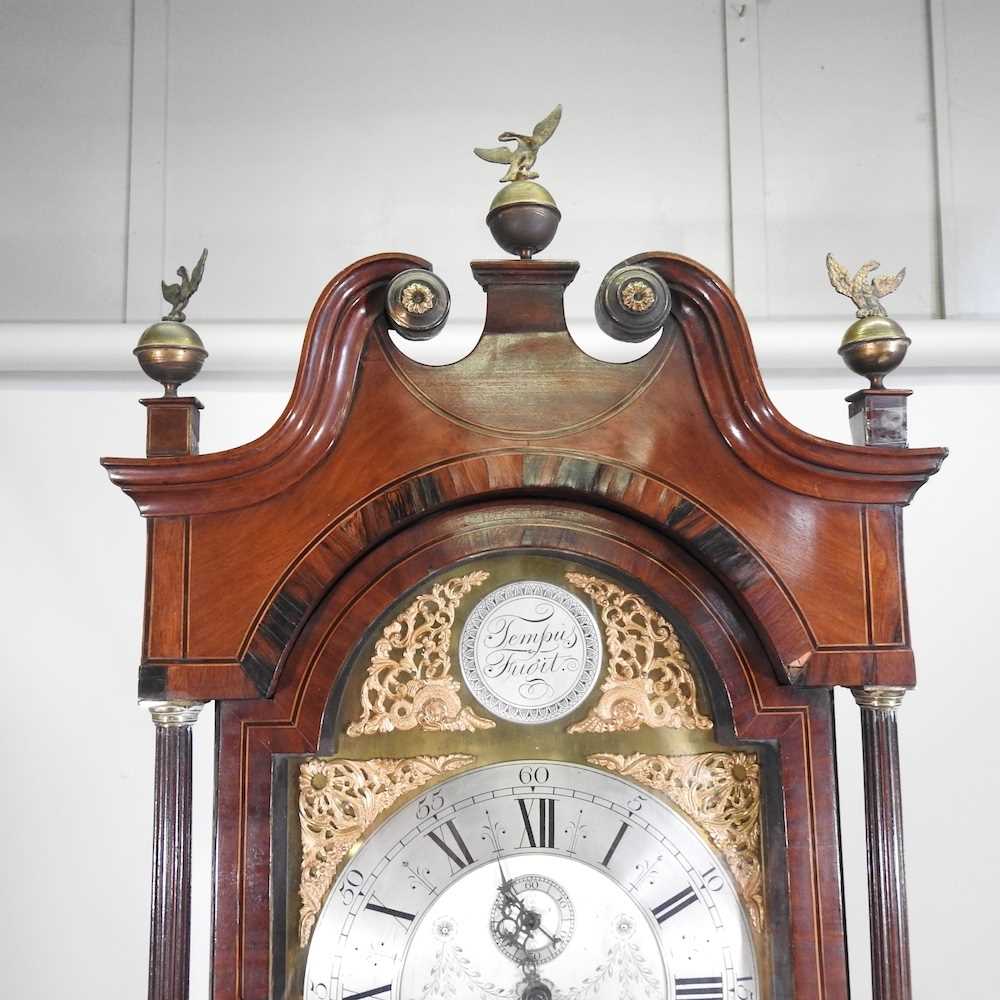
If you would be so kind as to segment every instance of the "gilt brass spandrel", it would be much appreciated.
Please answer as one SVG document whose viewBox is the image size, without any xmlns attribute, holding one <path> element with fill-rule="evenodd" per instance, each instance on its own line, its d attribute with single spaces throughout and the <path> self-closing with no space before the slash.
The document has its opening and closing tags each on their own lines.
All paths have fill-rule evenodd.
<svg viewBox="0 0 1000 1000">
<path fill-rule="evenodd" d="M 739 751 L 716 751 L 697 755 L 593 754 L 587 758 L 588 762 L 629 778 L 663 795 L 693 821 L 722 854 L 739 887 L 741 895 L 755 930 L 760 932 L 765 926 L 761 832 L 761 780 L 759 760 L 755 754 Z"/>
<path fill-rule="evenodd" d="M 376 641 L 361 694 L 361 714 L 346 727 L 348 735 L 355 736 L 415 729 L 430 731 L 470 731 L 493 728 L 496 723 L 479 715 L 466 705 L 459 694 L 461 687 L 453 672 L 452 635 L 456 612 L 463 598 L 486 581 L 489 574 L 483 571 L 475 571 L 437 583 L 417 597 L 383 629 L 381 638 Z"/>
<path fill-rule="evenodd" d="M 713 721 L 698 708 L 698 690 L 694 675 L 673 625 L 641 597 L 597 576 L 570 572 L 565 576 L 572 585 L 588 594 L 599 607 L 605 630 L 607 673 L 601 688 L 601 697 L 584 720 L 569 727 L 568 733 L 633 731 L 644 727 L 698 730 L 712 729 Z"/>
<path fill-rule="evenodd" d="M 311 758 L 301 764 L 299 770 L 299 816 L 301 836 L 301 868 L 299 880 L 299 945 L 305 948 L 320 910 L 346 856 L 383 812 L 409 793 L 474 763 L 475 757 L 465 754 L 436 755 L 406 759 L 382 758 L 363 760 Z"/>
<path fill-rule="evenodd" d="M 699 670 L 676 631 L 644 597 L 614 583 L 611 570 L 598 577 L 591 566 L 555 554 L 527 551 L 477 558 L 438 574 L 416 589 L 418 597 L 404 600 L 402 609 L 390 609 L 374 627 L 374 638 L 357 651 L 340 698 L 340 715 L 321 751 L 359 757 L 379 755 L 408 756 L 472 749 L 481 760 L 497 761 L 520 756 L 545 756 L 554 760 L 577 760 L 608 747 L 608 737 L 615 732 L 630 732 L 630 746 L 641 752 L 693 753 L 715 747 L 713 721 Z M 498 718 L 481 708 L 463 684 L 459 668 L 461 631 L 478 601 L 491 592 L 525 579 L 546 581 L 575 593 L 590 609 L 601 627 L 603 652 L 601 675 L 591 695 L 567 718 L 554 725 L 527 726 Z M 449 645 L 444 648 L 441 634 L 435 634 L 433 663 L 448 663 L 447 673 L 414 676 L 399 665 L 423 662 L 416 654 L 404 661 L 394 649 L 390 665 L 376 651 L 390 628 L 397 644 L 412 632 L 405 619 L 419 599 L 433 593 L 437 585 L 479 573 L 489 575 L 458 598 L 448 621 Z M 444 679 L 459 684 L 450 690 L 457 703 L 491 724 L 487 727 L 461 730 L 413 724 L 412 694 L 429 680 L 435 684 Z M 568 575 L 595 580 L 595 594 L 607 596 L 617 587 L 621 617 L 616 607 L 602 607 L 594 595 L 573 584 Z M 609 644 L 605 615 L 616 625 L 615 641 Z M 407 728 L 395 724 L 394 712 L 407 716 Z"/>
</svg>

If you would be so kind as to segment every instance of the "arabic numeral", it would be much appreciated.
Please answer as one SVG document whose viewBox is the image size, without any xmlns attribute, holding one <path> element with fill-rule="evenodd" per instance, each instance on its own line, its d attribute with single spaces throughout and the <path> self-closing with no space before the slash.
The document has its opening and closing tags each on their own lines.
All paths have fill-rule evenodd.
<svg viewBox="0 0 1000 1000">
<path fill-rule="evenodd" d="M 521 784 L 528 785 L 542 785 L 548 783 L 550 774 L 548 768 L 544 766 L 538 766 L 536 767 L 522 767 L 519 772 L 518 777 Z"/>
<path fill-rule="evenodd" d="M 721 890 L 725 887 L 725 881 L 718 869 L 714 866 L 701 874 L 705 884 L 712 892 L 717 892 Z"/>
<path fill-rule="evenodd" d="M 416 816 L 418 820 L 424 820 L 443 809 L 445 804 L 444 798 L 439 791 L 435 791 L 430 794 L 419 799 L 417 803 Z"/>
<path fill-rule="evenodd" d="M 350 869 L 346 874 L 342 885 L 340 889 L 340 895 L 344 905 L 349 906 L 353 903 L 364 880 L 363 874 L 358 869 Z"/>
<path fill-rule="evenodd" d="M 317 1000 L 329 1000 L 330 995 L 328 986 L 321 982 L 310 981 L 307 993 L 309 998 Z"/>
</svg>

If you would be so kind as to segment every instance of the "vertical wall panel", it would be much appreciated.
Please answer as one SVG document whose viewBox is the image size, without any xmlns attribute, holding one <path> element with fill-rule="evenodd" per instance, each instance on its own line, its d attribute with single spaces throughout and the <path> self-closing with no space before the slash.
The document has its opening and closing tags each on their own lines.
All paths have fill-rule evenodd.
<svg viewBox="0 0 1000 1000">
<path fill-rule="evenodd" d="M 760 75 L 760 52 L 756 3 L 725 3 L 729 157 L 730 175 L 733 280 L 731 286 L 745 314 L 754 317 L 768 316 L 765 192 Z"/>
<path fill-rule="evenodd" d="M 53 0 L 4 0 L 0 13 L 0 129 L 3 147 L 0 169 L 0 320 L 115 320 L 122 316 L 127 195 L 131 10 L 130 0 L 99 0 L 74 4 Z"/>
<path fill-rule="evenodd" d="M 907 282 L 894 297 L 893 308 L 901 315 L 937 316 L 940 303 L 928 20 L 925 0 L 844 0 L 838 3 L 801 3 L 794 0 L 771 0 L 759 4 L 761 96 L 765 174 L 769 310 L 773 317 L 831 314 L 841 309 L 827 283 L 823 258 L 829 250 L 852 270 L 873 256 L 887 269 L 908 268 Z"/>
<path fill-rule="evenodd" d="M 718 0 L 665 5 L 657 0 L 639 0 L 620 12 L 594 0 L 532 3 L 528 9 L 449 1 L 431 4 L 302 2 L 293 7 L 256 0 L 210 3 L 176 0 L 171 13 L 167 183 L 167 265 L 193 261 L 203 244 L 211 250 L 197 317 L 288 319 L 306 314 L 326 279 L 354 258 L 385 248 L 406 249 L 428 256 L 453 288 L 453 316 L 482 314 L 482 294 L 470 276 L 468 259 L 501 254 L 482 223 L 503 171 L 472 156 L 472 145 L 494 145 L 501 129 L 528 130 L 560 100 L 566 110 L 557 136 L 541 153 L 537 168 L 563 210 L 562 227 L 545 256 L 581 258 L 583 270 L 568 294 L 570 314 L 589 315 L 598 282 L 609 265 L 638 250 L 667 247 L 695 256 L 729 277 L 729 236 L 723 19 Z"/>
<path fill-rule="evenodd" d="M 496 252 L 480 221 L 495 186 L 494 169 L 471 158 L 470 144 L 493 141 L 494 129 L 528 127 L 560 99 L 568 110 L 558 141 L 544 151 L 540 165 L 566 216 L 550 253 L 581 256 L 585 268 L 569 296 L 571 314 L 587 315 L 592 288 L 608 264 L 640 247 L 669 247 L 694 255 L 732 279 L 727 135 L 760 160 L 763 192 L 742 246 L 744 298 L 755 316 L 830 315 L 841 308 L 826 287 L 821 257 L 830 248 L 852 266 L 874 253 L 888 269 L 906 263 L 910 275 L 894 306 L 900 314 L 937 315 L 941 249 L 949 315 L 998 315 L 1000 300 L 992 265 L 1000 251 L 1000 215 L 993 182 L 1000 165 L 1000 63 L 991 57 L 1000 29 L 1000 7 L 971 0 L 935 0 L 932 48 L 925 0 L 850 1 L 837 5 L 754 0 L 734 6 L 703 0 L 672 6 L 641 0 L 619 18 L 595 1 L 535 3 L 529 22 L 451 0 L 419 10 L 392 0 L 359 6 L 306 0 L 290 11 L 258 0 L 197 4 L 192 0 L 137 0 L 137 119 L 133 139 L 132 311 L 138 319 L 156 311 L 156 281 L 209 243 L 213 252 L 201 313 L 205 318 L 300 318 L 325 279 L 342 263 L 385 245 L 412 248 L 431 256 L 456 287 L 456 315 L 478 314 L 482 298 L 467 273 L 467 257 Z M 99 0 L 87 5 L 7 0 L 0 13 L 0 121 L 6 152 L 0 163 L 0 320 L 114 320 L 122 315 L 129 180 L 130 0 Z M 724 10 L 729 16 L 735 57 L 749 44 L 761 77 L 730 72 L 728 99 L 743 117 L 728 124 Z M 938 248 L 930 64 L 933 48 L 944 245 Z M 734 202 L 754 165 L 735 157 Z"/>
<path fill-rule="evenodd" d="M 1000 200 L 997 193 L 997 179 L 1000 174 L 1000 61 L 997 57 L 997 46 L 1000 41 L 1000 5 L 973 0 L 934 0 L 935 64 L 938 117 L 946 124 L 940 145 L 943 217 L 946 251 L 954 256 L 946 261 L 949 316 L 994 316 L 1000 314 L 1000 283 L 995 276 L 1000 255 Z"/>
<path fill-rule="evenodd" d="M 163 267 L 166 121 L 167 86 L 169 77 L 168 42 L 171 5 L 165 0 L 133 0 L 133 68 L 131 94 L 130 171 L 128 194 L 128 246 L 126 298 L 124 312 L 126 321 L 147 322 L 162 311 L 160 281 L 169 272 Z"/>
</svg>

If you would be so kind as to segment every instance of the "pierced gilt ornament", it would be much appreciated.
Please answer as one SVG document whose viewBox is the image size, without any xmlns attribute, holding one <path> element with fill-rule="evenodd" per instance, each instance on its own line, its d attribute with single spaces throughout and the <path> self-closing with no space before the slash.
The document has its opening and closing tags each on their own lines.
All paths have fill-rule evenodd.
<svg viewBox="0 0 1000 1000">
<path fill-rule="evenodd" d="M 475 154 L 485 161 L 509 165 L 500 182 L 505 185 L 493 200 L 485 221 L 497 242 L 505 251 L 528 260 L 549 245 L 554 237 L 562 216 L 551 194 L 534 180 L 540 175 L 532 170 L 540 147 L 552 137 L 561 119 L 562 109 L 559 105 L 535 126 L 530 136 L 506 130 L 498 135 L 498 142 L 516 142 L 516 147 L 474 148 Z"/>
<path fill-rule="evenodd" d="M 190 273 L 183 265 L 176 270 L 181 282 L 170 284 L 161 281 L 162 296 L 172 307 L 162 320 L 145 329 L 133 351 L 143 371 L 152 379 L 163 384 L 165 397 L 176 397 L 179 385 L 192 379 L 199 373 L 208 354 L 200 337 L 185 321 L 185 309 L 201 283 L 207 258 L 207 249 L 203 249 L 201 256 Z"/>
<path fill-rule="evenodd" d="M 852 278 L 847 270 L 829 253 L 826 258 L 827 270 L 831 284 L 837 292 L 851 299 L 857 309 L 857 320 L 849 326 L 842 339 L 838 352 L 851 370 L 869 379 L 871 389 L 883 389 L 883 378 L 902 362 L 911 342 L 897 322 L 888 317 L 881 299 L 897 289 L 905 276 L 905 267 L 894 275 L 872 276 L 880 266 L 878 261 L 872 260 L 865 263 Z"/>
<path fill-rule="evenodd" d="M 640 342 L 652 336 L 662 328 L 670 311 L 671 299 L 668 286 L 654 270 L 644 266 L 623 264 L 611 269 L 602 282 L 595 300 L 595 318 L 600 328 L 611 337 L 625 342 Z"/>
<path fill-rule="evenodd" d="M 570 726 L 567 733 L 635 731 L 645 727 L 692 730 L 707 730 L 713 728 L 713 721 L 698 709 L 696 682 L 673 626 L 636 594 L 627 592 L 617 585 L 596 577 L 570 571 L 565 577 L 572 585 L 588 594 L 598 606 L 605 631 L 607 658 L 606 676 L 601 686 L 602 695 L 585 719 Z"/>
<path fill-rule="evenodd" d="M 723 856 L 738 885 L 753 926 L 759 931 L 764 927 L 765 912 L 761 844 L 760 798 L 760 764 L 755 754 L 743 752 L 717 751 L 692 755 L 666 756 L 635 753 L 628 756 L 605 753 L 589 755 L 588 762 L 638 782 L 664 795 L 701 828 Z"/>
<path fill-rule="evenodd" d="M 301 764 L 299 776 L 299 810 L 302 854 L 300 879 L 299 942 L 302 947 L 307 944 L 316 920 L 342 861 L 375 820 L 400 797 L 448 773 L 462 769 L 475 761 L 474 757 L 462 753 L 435 757 L 425 756 L 403 759 L 381 758 L 362 760 L 312 758 Z"/>
<path fill-rule="evenodd" d="M 409 269 L 396 276 L 390 284 L 387 293 L 386 310 L 391 325 L 404 338 L 415 341 L 431 339 L 441 329 L 447 320 L 450 309 L 450 293 L 444 281 L 432 272 L 420 269 Z"/>
<path fill-rule="evenodd" d="M 383 635 L 376 643 L 361 693 L 362 713 L 360 718 L 350 723 L 346 731 L 351 737 L 408 730 L 469 732 L 496 727 L 495 723 L 478 715 L 463 704 L 459 694 L 462 685 L 453 677 L 450 650 L 455 614 L 463 598 L 488 578 L 488 572 L 477 571 L 434 585 L 429 592 L 420 595 L 383 630 Z"/>
</svg>

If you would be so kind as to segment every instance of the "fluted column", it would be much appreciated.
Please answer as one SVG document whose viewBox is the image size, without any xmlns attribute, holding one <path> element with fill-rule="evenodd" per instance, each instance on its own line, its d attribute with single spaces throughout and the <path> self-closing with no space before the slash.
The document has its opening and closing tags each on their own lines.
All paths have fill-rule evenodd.
<svg viewBox="0 0 1000 1000">
<path fill-rule="evenodd" d="M 188 702 L 146 702 L 156 730 L 152 888 L 148 1000 L 187 1000 L 189 993 L 191 894 L 192 782 L 192 728 L 203 704 Z"/>
<path fill-rule="evenodd" d="M 864 772 L 872 968 L 873 1000 L 911 1000 L 911 988 L 897 724 L 896 712 L 906 689 L 895 687 L 865 687 L 852 691 L 861 713 Z"/>
</svg>

